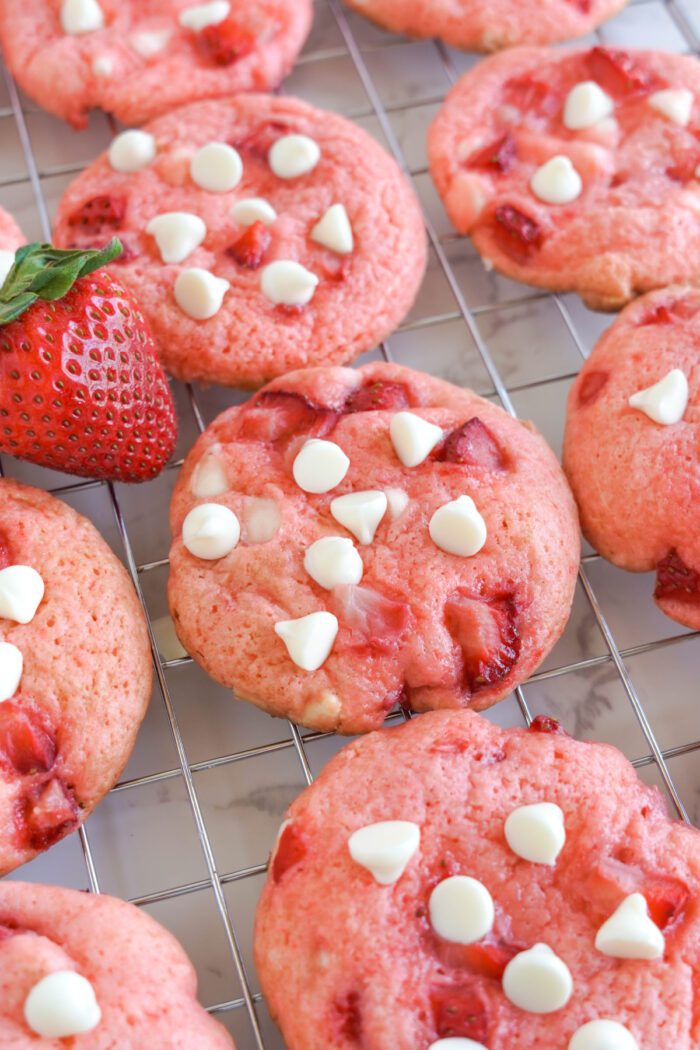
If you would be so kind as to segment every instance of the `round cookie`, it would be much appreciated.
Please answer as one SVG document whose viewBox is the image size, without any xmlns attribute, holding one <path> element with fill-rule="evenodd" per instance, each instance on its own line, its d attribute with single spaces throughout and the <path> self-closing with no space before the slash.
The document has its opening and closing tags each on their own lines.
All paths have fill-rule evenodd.
<svg viewBox="0 0 700 1050">
<path fill-rule="evenodd" d="M 23 244 L 25 240 L 21 231 L 12 216 L 0 207 L 0 289 L 13 263 L 15 251 Z"/>
<path fill-rule="evenodd" d="M 277 379 L 248 403 L 225 411 L 203 434 L 185 461 L 172 501 L 169 600 L 175 627 L 185 648 L 216 679 L 268 711 L 313 728 L 350 734 L 379 727 L 396 701 L 408 708 L 489 707 L 528 677 L 552 647 L 568 619 L 578 565 L 579 535 L 574 503 L 556 458 L 535 430 L 467 390 L 398 366 L 372 363 L 359 369 L 308 369 Z"/>
<path fill-rule="evenodd" d="M 579 506 L 583 529 L 590 542 L 602 555 L 620 567 L 632 571 L 656 571 L 655 601 L 668 616 L 694 629 L 700 629 L 700 476 L 696 467 L 700 430 L 700 289 L 676 286 L 655 292 L 630 305 L 602 337 L 570 391 L 564 450 L 565 467 Z"/>
<path fill-rule="evenodd" d="M 665 1047 L 690 1050 L 697 1046 L 700 1024 L 694 1005 L 699 989 L 700 836 L 696 830 L 668 818 L 660 792 L 641 783 L 629 762 L 613 747 L 571 740 L 552 719 L 537 718 L 531 730 L 502 730 L 470 712 L 438 712 L 372 734 L 347 746 L 290 807 L 273 855 L 256 917 L 255 954 L 264 996 L 290 1050 L 341 1050 L 360 1045 L 379 1050 L 593 1050 Z M 607 1041 L 591 1032 L 575 1035 L 584 1025 L 608 1019 Z M 624 901 L 622 916 L 600 931 Z"/>
<path fill-rule="evenodd" d="M 85 126 L 89 109 L 100 107 L 126 124 L 140 124 L 185 103 L 247 91 L 272 90 L 291 69 L 311 27 L 312 0 L 246 0 L 245 4 L 216 0 L 212 3 L 193 3 L 189 0 L 51 0 L 0 0 L 0 40 L 7 64 L 23 89 L 42 107 L 80 128 Z"/>
<path fill-rule="evenodd" d="M 0 477 L 0 815 L 0 874 L 14 869 L 77 828 L 116 781 L 129 756 L 150 696 L 152 670 L 149 643 L 143 614 L 127 573 L 92 525 L 66 505 L 46 493 Z"/>
<path fill-rule="evenodd" d="M 390 31 L 423 38 L 439 37 L 451 46 L 470 50 L 493 51 L 521 44 L 546 44 L 587 34 L 624 7 L 627 0 L 508 0 L 345 0 L 348 5 Z"/>
<path fill-rule="evenodd" d="M 224 1028 L 201 1007 L 196 998 L 196 977 L 192 964 L 175 938 L 144 911 L 113 897 L 6 880 L 0 888 L 0 1044 L 18 1050 L 40 1050 L 69 1045 L 77 1050 L 146 1050 L 233 1050 L 233 1041 Z M 64 1018 L 68 1031 L 79 1032 L 68 1042 L 45 1033 L 56 1031 Z"/>
<path fill-rule="evenodd" d="M 430 171 L 457 230 L 471 236 L 486 265 L 518 280 L 554 290 L 575 290 L 594 309 L 617 309 L 636 294 L 679 281 L 700 284 L 700 179 L 697 174 L 700 164 L 700 63 L 696 57 L 660 52 L 624 51 L 597 47 L 583 51 L 516 48 L 482 62 L 458 82 L 429 130 Z"/>
<path fill-rule="evenodd" d="M 127 247 L 119 271 L 120 279 L 136 293 L 158 343 L 164 364 L 176 378 L 255 387 L 278 375 L 306 365 L 347 362 L 391 333 L 411 307 L 425 269 L 426 243 L 420 207 L 404 176 L 382 147 L 363 130 L 339 116 L 315 109 L 298 100 L 265 96 L 240 96 L 223 101 L 194 104 L 148 125 L 148 140 L 119 140 L 116 153 L 103 155 L 73 182 L 61 202 L 55 227 L 55 242 L 60 246 L 100 244 L 116 233 Z M 123 168 L 133 156 L 137 171 L 114 170 L 114 163 Z M 156 222 L 152 220 L 174 212 L 180 217 Z"/>
</svg>

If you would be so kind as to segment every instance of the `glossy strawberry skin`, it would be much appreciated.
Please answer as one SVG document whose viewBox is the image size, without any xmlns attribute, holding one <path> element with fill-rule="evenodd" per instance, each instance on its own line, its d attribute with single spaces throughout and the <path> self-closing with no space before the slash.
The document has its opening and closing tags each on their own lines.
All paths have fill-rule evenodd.
<svg viewBox="0 0 700 1050">
<path fill-rule="evenodd" d="M 49 468 L 83 476 L 131 482 L 146 481 L 160 473 L 173 452 L 177 434 L 174 404 L 149 331 L 131 296 L 103 270 L 80 279 L 63 298 L 55 302 L 37 302 L 13 322 L 0 326 L 0 450 Z"/>
<path fill-rule="evenodd" d="M 272 237 L 269 231 L 262 222 L 258 221 L 247 228 L 243 233 L 227 250 L 227 254 L 241 266 L 248 269 L 256 270 L 262 265 L 265 255 L 272 241 Z"/>
<path fill-rule="evenodd" d="M 198 49 L 203 57 L 215 65 L 223 67 L 230 65 L 251 53 L 256 45 L 256 39 L 254 34 L 241 26 L 233 18 L 229 18 L 224 21 L 207 26 L 198 33 L 196 39 Z"/>
<path fill-rule="evenodd" d="M 498 206 L 494 213 L 494 235 L 502 251 L 518 262 L 525 263 L 541 246 L 543 242 L 543 232 L 541 228 L 535 221 L 513 206 L 508 204 Z"/>
</svg>

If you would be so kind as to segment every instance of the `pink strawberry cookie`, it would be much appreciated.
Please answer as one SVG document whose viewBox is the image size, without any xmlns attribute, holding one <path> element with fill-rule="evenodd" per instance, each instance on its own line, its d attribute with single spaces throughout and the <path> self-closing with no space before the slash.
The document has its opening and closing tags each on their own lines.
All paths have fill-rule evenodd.
<svg viewBox="0 0 700 1050">
<path fill-rule="evenodd" d="M 0 207 L 0 289 L 13 263 L 16 249 L 24 243 L 24 238 L 22 233 L 12 216 Z"/>
<path fill-rule="evenodd" d="M 520 44 L 544 44 L 585 35 L 619 11 L 628 0 L 345 0 L 348 5 L 390 31 L 426 38 L 439 37 L 452 46 L 471 50 L 492 51 Z"/>
<path fill-rule="evenodd" d="M 658 52 L 630 52 L 597 47 L 584 51 L 515 49 L 482 62 L 454 87 L 431 129 L 429 139 L 430 169 L 456 229 L 471 236 L 486 264 L 517 280 L 555 290 L 575 290 L 594 309 L 617 309 L 637 294 L 675 282 L 700 283 L 700 63 L 696 57 Z"/>
<path fill-rule="evenodd" d="M 187 0 L 51 0 L 0 0 L 0 40 L 6 61 L 22 88 L 45 109 L 81 128 L 85 126 L 88 110 L 98 106 L 127 124 L 140 124 L 187 102 L 230 95 L 238 91 L 271 90 L 290 71 L 311 27 L 313 0 L 246 0 L 245 4 L 219 0 L 197 4 Z"/>
<path fill-rule="evenodd" d="M 126 247 L 119 269 L 120 280 L 135 292 L 156 338 L 164 364 L 176 378 L 255 387 L 276 376 L 309 364 L 347 362 L 391 333 L 411 307 L 425 270 L 426 244 L 420 207 L 406 179 L 382 147 L 356 124 L 293 99 L 258 95 L 192 105 L 154 122 L 141 132 L 127 132 L 71 185 L 60 204 L 54 238 L 59 246 L 102 244 L 115 233 Z"/>
<path fill-rule="evenodd" d="M 176 939 L 143 911 L 115 898 L 53 887 L 7 881 L 0 884 L 0 1045 L 17 1050 L 48 1050 L 69 1046 L 74 1050 L 234 1050 L 230 1035 L 198 1004 L 195 971 Z"/>
<path fill-rule="evenodd" d="M 573 741 L 550 719 L 537 719 L 530 730 L 500 729 L 470 712 L 439 712 L 370 735 L 346 747 L 291 806 L 275 848 L 256 917 L 255 952 L 263 993 L 290 1050 L 508 1050 L 696 1050 L 700 1036 L 696 999 L 700 990 L 700 833 L 667 817 L 661 793 L 641 783 L 631 765 L 611 746 Z"/>
<path fill-rule="evenodd" d="M 626 309 L 597 345 L 570 392 L 565 443 L 565 467 L 579 506 L 584 532 L 597 551 L 617 565 L 630 571 L 656 571 L 655 601 L 667 615 L 687 626 L 700 630 L 700 478 L 695 468 L 700 435 L 700 289 L 677 286 L 647 295 Z"/>
<path fill-rule="evenodd" d="M 228 409 L 207 429 L 186 460 L 171 506 L 170 607 L 182 644 L 214 678 L 267 711 L 316 729 L 355 733 L 377 728 L 396 701 L 407 708 L 489 707 L 526 679 L 558 639 L 569 615 L 578 562 L 579 536 L 573 501 L 557 461 L 537 432 L 473 393 L 399 366 L 374 364 L 357 369 L 308 369 L 277 379 L 247 404 Z"/>
<path fill-rule="evenodd" d="M 90 523 L 50 495 L 0 477 L 0 874 L 10 871 L 76 829 L 116 781 L 129 756 L 151 693 L 151 659 L 143 614 L 125 570 Z"/>
</svg>

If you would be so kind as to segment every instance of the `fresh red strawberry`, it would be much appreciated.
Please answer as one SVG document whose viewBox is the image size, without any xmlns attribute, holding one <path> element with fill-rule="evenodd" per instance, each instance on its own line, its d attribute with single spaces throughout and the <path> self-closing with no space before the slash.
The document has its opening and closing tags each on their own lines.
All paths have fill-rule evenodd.
<svg viewBox="0 0 700 1050">
<path fill-rule="evenodd" d="M 410 621 L 410 607 L 405 603 L 393 600 L 368 587 L 362 586 L 345 585 L 334 588 L 332 599 L 340 624 L 350 632 L 350 639 L 339 644 L 346 644 L 351 648 L 368 648 L 373 651 L 385 653 L 395 650 Z"/>
<path fill-rule="evenodd" d="M 0 768 L 4 767 L 14 774 L 25 776 L 48 772 L 55 763 L 57 751 L 56 742 L 45 718 L 36 705 L 25 697 L 20 704 L 14 700 L 9 700 L 0 705 Z"/>
<path fill-rule="evenodd" d="M 459 591 L 446 603 L 445 611 L 447 627 L 462 651 L 464 684 L 471 694 L 506 677 L 518 659 L 520 647 L 515 606 L 511 595 L 503 595 L 488 599 Z"/>
<path fill-rule="evenodd" d="M 196 45 L 201 55 L 207 60 L 218 66 L 228 66 L 251 53 L 254 49 L 257 42 L 255 34 L 250 30 L 242 26 L 231 17 L 221 22 L 207 26 L 195 34 Z"/>
<path fill-rule="evenodd" d="M 78 808 L 71 792 L 60 778 L 54 777 L 39 789 L 30 793 L 25 799 L 20 826 L 24 824 L 24 836 L 32 849 L 46 849 L 78 825 Z"/>
<path fill-rule="evenodd" d="M 271 243 L 272 237 L 266 226 L 261 221 L 256 221 L 246 229 L 240 237 L 226 250 L 226 254 L 233 258 L 238 264 L 246 268 L 254 270 L 258 269 L 262 264 L 264 256 Z"/>
<path fill-rule="evenodd" d="M 450 433 L 438 451 L 437 460 L 461 464 L 480 469 L 493 471 L 506 469 L 503 454 L 491 432 L 478 417 L 474 417 Z"/>
<path fill-rule="evenodd" d="M 487 1005 L 476 987 L 472 983 L 466 982 L 461 984 L 441 985 L 433 988 L 430 998 L 434 1017 L 434 1025 L 438 1039 L 457 1038 L 466 1038 L 482 1043 L 487 1039 L 489 1032 L 489 1019 Z"/>
<path fill-rule="evenodd" d="M 126 212 L 126 199 L 115 195 L 101 195 L 88 200 L 69 217 L 68 224 L 72 227 L 79 228 L 81 232 L 92 235 L 102 234 L 108 231 L 110 235 L 114 231 L 120 229 Z"/>
<path fill-rule="evenodd" d="M 512 205 L 499 205 L 494 211 L 494 232 L 497 243 L 502 250 L 516 261 L 524 263 L 540 248 L 543 242 L 543 232 L 539 224 Z"/>
<path fill-rule="evenodd" d="M 408 408 L 410 404 L 407 389 L 402 383 L 380 380 L 367 383 L 351 393 L 346 402 L 346 411 L 351 413 L 380 410 L 396 412 Z"/>
<path fill-rule="evenodd" d="M 304 859 L 307 851 L 306 843 L 296 824 L 292 823 L 286 826 L 279 839 L 272 863 L 272 877 L 275 882 L 280 882 L 285 874 Z"/>
<path fill-rule="evenodd" d="M 528 73 L 518 77 L 512 78 L 503 85 L 503 100 L 506 105 L 514 107 L 524 116 L 532 115 L 537 116 L 544 116 L 551 115 L 561 107 L 561 100 L 548 84 L 535 78 Z"/>
<path fill-rule="evenodd" d="M 98 252 L 53 249 L 50 245 L 31 244 L 18 250 L 15 263 L 0 293 L 0 450 L 43 466 L 83 476 L 135 482 L 153 479 L 162 470 L 174 449 L 177 434 L 174 404 L 149 331 L 132 297 L 106 271 L 94 273 L 119 254 L 119 241 Z"/>
<path fill-rule="evenodd" d="M 672 549 L 667 556 L 657 564 L 657 578 L 654 596 L 656 600 L 670 599 L 689 604 L 697 604 L 700 600 L 700 574 L 695 570 L 687 566 L 676 550 Z"/>
<path fill-rule="evenodd" d="M 467 165 L 471 168 L 485 169 L 497 173 L 508 173 L 513 167 L 516 161 L 517 147 L 515 137 L 508 131 L 506 134 L 470 156 L 467 161 Z"/>
<path fill-rule="evenodd" d="M 578 393 L 578 400 L 580 405 L 587 405 L 594 402 L 605 386 L 609 378 L 609 373 L 602 371 L 593 371 L 587 373 L 580 383 Z"/>
<path fill-rule="evenodd" d="M 332 429 L 337 419 L 336 413 L 294 392 L 273 390 L 262 392 L 247 405 L 237 426 L 237 432 L 231 435 L 231 439 L 281 443 L 300 436 L 321 437 Z"/>
<path fill-rule="evenodd" d="M 623 96 L 650 91 L 660 85 L 659 79 L 649 70 L 644 69 L 633 56 L 623 50 L 596 46 L 589 51 L 586 60 L 590 75 L 605 91 L 614 96 Z"/>
<path fill-rule="evenodd" d="M 551 717 L 543 715 L 538 715 L 533 718 L 528 730 L 532 732 L 551 734 L 562 735 L 569 736 L 558 721 Z"/>
</svg>

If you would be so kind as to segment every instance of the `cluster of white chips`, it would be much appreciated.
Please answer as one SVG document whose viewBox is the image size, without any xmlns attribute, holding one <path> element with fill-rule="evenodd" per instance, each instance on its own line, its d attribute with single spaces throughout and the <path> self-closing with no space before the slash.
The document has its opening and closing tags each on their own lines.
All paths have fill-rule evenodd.
<svg viewBox="0 0 700 1050">
<path fill-rule="evenodd" d="M 166 212 L 153 217 L 145 231 L 155 239 L 163 264 L 180 265 L 204 242 L 207 232 L 206 223 L 197 215 L 185 212 Z M 220 310 L 230 285 L 228 281 L 200 267 L 183 268 L 174 282 L 174 297 L 181 310 L 192 319 L 202 321 L 210 319 Z M 319 277 L 294 259 L 278 259 L 261 268 L 260 288 L 263 295 L 274 305 L 302 306 L 311 301 L 319 283 Z M 210 142 L 199 149 L 190 160 L 190 176 L 196 185 L 210 193 L 229 193 L 238 186 L 243 176 L 243 163 L 238 152 L 226 143 Z M 321 149 L 312 138 L 299 134 L 289 134 L 278 139 L 269 150 L 268 163 L 274 174 L 282 180 L 293 180 L 313 171 L 321 159 Z M 149 132 L 129 129 L 114 139 L 107 154 L 113 170 L 132 174 L 149 166 L 157 155 L 157 142 Z M 311 240 L 339 255 L 352 253 L 354 246 L 353 232 L 345 206 L 334 202 L 309 231 Z M 251 197 L 237 200 L 228 213 L 240 226 L 247 227 L 258 221 L 269 227 L 278 219 L 274 207 L 264 198 Z"/>
<path fill-rule="evenodd" d="M 506 999 L 524 1011 L 536 1014 L 554 1013 L 567 1005 L 574 991 L 573 977 L 566 964 L 547 944 L 538 943 L 514 956 L 504 969 L 502 987 Z M 443 940 L 464 945 L 474 944 L 491 934 L 497 910 L 488 888 L 481 881 L 466 875 L 454 875 L 440 881 L 429 896 L 428 914 L 432 929 Z M 367 870 L 380 886 L 391 886 L 400 879 L 420 847 L 421 829 L 415 822 L 401 820 L 389 820 L 361 827 L 348 838 L 348 850 L 353 861 Z M 665 946 L 663 934 L 650 918 L 645 898 L 637 893 L 627 897 L 598 931 L 595 940 L 595 949 L 605 955 L 620 959 L 650 960 L 662 958 Z M 565 821 L 561 808 L 554 803 L 540 802 L 518 807 L 509 814 L 503 826 L 504 836 L 512 852 L 527 862 L 554 866 L 566 840 Z M 583 1025 L 572 1036 L 567 1050 L 637 1050 L 637 1042 L 626 1027 L 611 1019 L 599 1018 Z M 486 1050 L 480 1043 L 457 1037 L 434 1042 L 427 1050 Z"/>
<path fill-rule="evenodd" d="M 44 583 L 39 573 L 31 567 L 22 565 L 12 565 L 0 571 L 0 620 L 6 620 L 25 625 L 32 621 L 44 594 Z M 23 671 L 23 655 L 19 648 L 12 643 L 0 641 L 0 703 L 8 700 L 16 694 L 19 688 Z"/>
</svg>

